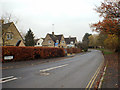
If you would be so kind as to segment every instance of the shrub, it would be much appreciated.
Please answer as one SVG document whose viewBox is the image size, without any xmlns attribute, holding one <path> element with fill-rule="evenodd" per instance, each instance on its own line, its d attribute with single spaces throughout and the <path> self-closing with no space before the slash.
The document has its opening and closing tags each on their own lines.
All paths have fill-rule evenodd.
<svg viewBox="0 0 120 90">
<path fill-rule="evenodd" d="M 65 55 L 64 49 L 60 48 L 56 48 L 44 47 L 23 47 L 9 46 L 3 46 L 2 49 L 2 61 L 6 61 L 4 60 L 4 56 L 12 56 L 15 58 L 11 61 L 27 60 L 29 60 L 39 58 L 44 58 L 42 59 L 46 58 L 59 57 L 61 57 Z"/>
<path fill-rule="evenodd" d="M 80 53 L 81 51 L 81 49 L 79 48 L 67 48 L 67 53 Z"/>
</svg>

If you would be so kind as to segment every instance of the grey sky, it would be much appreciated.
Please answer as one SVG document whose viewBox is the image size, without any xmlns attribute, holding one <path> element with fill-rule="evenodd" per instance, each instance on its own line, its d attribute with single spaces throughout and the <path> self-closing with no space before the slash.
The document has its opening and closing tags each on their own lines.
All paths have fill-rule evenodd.
<svg viewBox="0 0 120 90">
<path fill-rule="evenodd" d="M 52 26 L 53 23 L 54 25 L 54 30 L 55 34 L 64 34 L 65 37 L 72 36 L 76 36 L 78 40 L 82 40 L 82 38 L 86 32 L 91 33 L 92 33 L 91 28 L 90 30 L 89 24 L 96 22 L 99 20 L 98 14 L 92 9 L 95 8 L 95 5 L 99 6 L 101 1 L 104 1 L 102 0 L 0 0 L 0 12 L 1 10 L 0 15 L 1 15 L 7 12 L 9 13 L 9 12 L 11 13 L 18 18 L 19 18 L 19 23 L 18 21 L 17 27 L 21 32 L 25 33 L 31 28 L 34 33 L 36 38 L 43 37 L 48 33 L 50 33 L 53 31 Z"/>
</svg>

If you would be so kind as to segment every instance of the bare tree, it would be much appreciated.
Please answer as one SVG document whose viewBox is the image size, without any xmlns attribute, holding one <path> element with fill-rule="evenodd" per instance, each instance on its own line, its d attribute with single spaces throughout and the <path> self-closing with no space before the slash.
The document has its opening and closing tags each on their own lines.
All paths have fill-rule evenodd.
<svg viewBox="0 0 120 90">
<path fill-rule="evenodd" d="M 7 13 L 5 13 L 0 16 L 0 19 L 1 23 L 0 21 L 1 25 L 4 24 L 8 23 L 13 22 L 16 24 L 17 24 L 19 20 L 18 19 L 18 18 L 11 13 L 5 12 Z M 5 33 L 3 29 L 1 28 L 2 33 L 1 31 L 2 35 L 1 33 L 2 36 L 1 38 L 3 39 L 1 39 L 3 44 L 2 43 L 3 47 L 5 43 Z"/>
<path fill-rule="evenodd" d="M 11 13 L 6 12 L 4 13 L 0 16 L 0 20 L 2 20 L 2 24 L 3 23 L 6 24 L 4 23 L 14 22 L 16 25 L 18 23 L 19 19 Z"/>
</svg>

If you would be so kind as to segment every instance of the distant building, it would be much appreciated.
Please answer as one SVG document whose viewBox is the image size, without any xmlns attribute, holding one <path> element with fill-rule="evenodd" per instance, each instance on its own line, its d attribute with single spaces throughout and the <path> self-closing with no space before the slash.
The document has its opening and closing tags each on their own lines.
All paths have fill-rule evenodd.
<svg viewBox="0 0 120 90">
<path fill-rule="evenodd" d="M 1 35 L 0 39 L 1 37 L 0 41 L 0 45 L 3 46 L 14 46 L 18 45 L 21 46 L 25 46 L 25 45 L 23 41 L 23 39 L 21 35 L 13 22 L 8 23 L 4 24 L 2 22 L 2 34 L 0 33 L 1 34 L 0 37 Z"/>
<path fill-rule="evenodd" d="M 66 44 L 63 34 L 57 35 L 53 34 L 55 33 L 53 31 L 52 34 L 47 34 L 43 42 L 42 41 L 42 46 L 51 47 L 57 47 L 66 48 Z"/>
<path fill-rule="evenodd" d="M 70 36 L 67 38 L 65 38 L 65 41 L 67 45 L 67 48 L 73 47 L 77 47 L 76 46 L 75 44 L 77 43 L 77 41 L 76 37 L 72 37 Z"/>
<path fill-rule="evenodd" d="M 39 38 L 41 39 L 35 39 L 35 46 L 42 46 L 42 41 L 43 43 L 44 38 Z"/>
</svg>

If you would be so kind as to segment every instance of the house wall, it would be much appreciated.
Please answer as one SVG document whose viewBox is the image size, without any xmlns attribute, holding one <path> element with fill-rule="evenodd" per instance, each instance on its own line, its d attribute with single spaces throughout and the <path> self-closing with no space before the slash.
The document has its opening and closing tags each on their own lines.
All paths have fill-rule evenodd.
<svg viewBox="0 0 120 90">
<path fill-rule="evenodd" d="M 72 44 L 71 42 L 71 44 L 67 44 L 67 48 L 71 48 L 69 47 L 75 48 L 76 46 L 75 45 L 77 42 L 77 40 L 74 41 L 76 42 Z"/>
<path fill-rule="evenodd" d="M 20 40 L 21 40 L 20 46 L 25 46 L 23 42 L 23 40 L 21 36 L 20 35 L 20 34 L 17 29 L 15 25 L 14 26 L 13 22 L 7 30 L 4 30 L 4 39 L 5 43 L 4 41 L 4 46 L 15 46 L 19 39 Z M 12 39 L 9 39 L 8 41 L 7 37 L 7 33 L 11 33 L 12 35 Z"/>
<path fill-rule="evenodd" d="M 50 38 L 51 37 L 47 34 L 44 41 L 42 42 L 42 46 L 54 47 L 54 41 Z M 51 44 L 47 42 L 50 40 L 51 42 Z"/>
<path fill-rule="evenodd" d="M 43 39 L 39 39 L 36 44 L 35 46 L 42 46 Z"/>
<path fill-rule="evenodd" d="M 61 40 L 59 46 L 62 47 L 66 48 L 66 43 L 63 35 L 61 38 Z M 63 40 L 64 42 L 65 43 L 62 42 Z"/>
<path fill-rule="evenodd" d="M 23 42 L 22 40 L 19 46 L 25 46 L 25 44 Z"/>
</svg>

